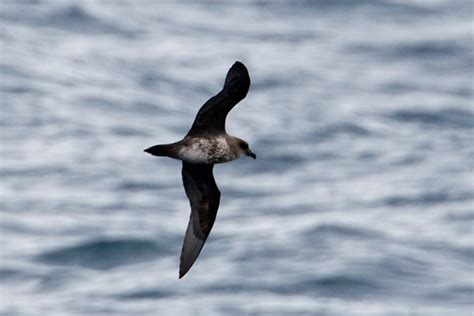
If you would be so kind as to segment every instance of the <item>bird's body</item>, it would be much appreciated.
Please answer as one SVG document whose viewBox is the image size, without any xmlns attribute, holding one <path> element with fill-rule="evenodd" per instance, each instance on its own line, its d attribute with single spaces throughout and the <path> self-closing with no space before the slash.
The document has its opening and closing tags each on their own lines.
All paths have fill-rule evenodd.
<svg viewBox="0 0 474 316">
<path fill-rule="evenodd" d="M 218 135 L 187 136 L 182 140 L 178 142 L 170 144 L 154 146 L 154 155 L 162 156 L 157 152 L 161 150 L 163 154 L 162 155 L 196 164 L 213 164 L 227 162 L 234 160 L 240 157 L 240 152 L 238 148 L 238 144 L 231 135 L 224 134 L 216 134 Z"/>
<path fill-rule="evenodd" d="M 188 137 L 184 142 L 186 145 L 179 151 L 178 155 L 179 159 L 192 163 L 203 164 L 212 164 L 228 162 L 238 158 L 238 153 L 232 150 L 228 140 L 228 136 L 223 134 L 210 137 Z"/>
<path fill-rule="evenodd" d="M 191 214 L 182 249 L 179 275 L 180 279 L 191 267 L 198 256 L 211 230 L 215 220 L 220 200 L 220 192 L 217 186 L 212 172 L 214 164 L 228 162 L 245 155 L 256 158 L 255 154 L 251 151 L 247 142 L 239 138 L 227 134 L 225 130 L 225 120 L 228 113 L 236 104 L 246 96 L 250 85 L 250 79 L 246 68 L 241 62 L 236 62 L 229 71 L 225 79 L 224 88 L 201 107 L 190 130 L 183 139 L 175 143 L 152 146 L 144 151 L 156 156 L 165 156 L 178 159 L 183 161 L 182 175 L 184 188 L 191 205 Z"/>
</svg>

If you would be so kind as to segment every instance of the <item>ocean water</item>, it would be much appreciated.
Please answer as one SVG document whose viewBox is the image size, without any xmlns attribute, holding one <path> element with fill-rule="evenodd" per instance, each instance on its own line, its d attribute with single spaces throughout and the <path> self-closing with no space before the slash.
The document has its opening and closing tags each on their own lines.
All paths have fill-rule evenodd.
<svg viewBox="0 0 474 316">
<path fill-rule="evenodd" d="M 119 1 L 3 0 L 0 5 L 0 315 L 472 315 L 474 311 L 474 206 L 473 5 L 471 1 L 443 0 L 196 1 Z M 215 226 L 197 262 L 185 277 L 178 281 L 179 255 L 190 208 L 182 187 L 179 161 L 149 156 L 142 150 L 154 144 L 176 141 L 187 132 L 199 107 L 221 88 L 227 70 L 237 59 L 247 64 L 252 82 L 249 94 L 228 116 L 227 131 L 248 141 L 259 159 L 243 159 L 215 167 L 215 177 L 223 195 Z"/>
</svg>

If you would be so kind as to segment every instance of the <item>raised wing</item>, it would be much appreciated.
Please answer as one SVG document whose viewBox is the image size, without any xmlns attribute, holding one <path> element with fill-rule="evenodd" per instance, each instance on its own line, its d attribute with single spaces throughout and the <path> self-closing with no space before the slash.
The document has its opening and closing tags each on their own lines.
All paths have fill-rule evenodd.
<svg viewBox="0 0 474 316">
<path fill-rule="evenodd" d="M 233 64 L 233 65 L 228 72 L 225 81 L 223 89 L 216 95 L 207 101 L 199 110 L 192 126 L 187 135 L 199 134 L 204 131 L 215 132 L 224 132 L 226 116 L 233 107 L 246 96 L 250 85 L 250 78 L 245 65 L 238 61 Z"/>
<path fill-rule="evenodd" d="M 180 264 L 179 278 L 183 277 L 191 267 L 197 258 L 211 230 L 215 220 L 220 200 L 220 192 L 216 185 L 212 170 L 214 165 L 197 164 L 193 164 L 183 161 L 182 174 L 183 182 L 186 194 L 190 202 L 191 208 L 191 213 L 181 253 Z"/>
</svg>

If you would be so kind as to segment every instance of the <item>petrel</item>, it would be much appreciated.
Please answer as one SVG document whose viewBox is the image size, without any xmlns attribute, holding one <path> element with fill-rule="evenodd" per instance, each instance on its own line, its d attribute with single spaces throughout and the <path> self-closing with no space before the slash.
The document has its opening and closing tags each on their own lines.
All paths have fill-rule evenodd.
<svg viewBox="0 0 474 316">
<path fill-rule="evenodd" d="M 189 270 L 197 258 L 212 228 L 216 217 L 221 195 L 214 178 L 213 173 L 214 164 L 228 162 L 245 155 L 256 159 L 256 155 L 251 151 L 247 142 L 242 139 L 227 134 L 225 128 L 226 117 L 230 110 L 239 102 L 246 97 L 250 84 L 249 74 L 243 63 L 237 61 L 232 66 L 226 76 L 223 88 L 219 93 L 208 100 L 199 110 L 191 128 L 183 139 L 175 143 L 156 145 L 144 150 L 146 152 L 156 156 L 165 156 L 182 160 L 182 179 L 186 195 L 190 202 L 191 213 L 185 236 L 180 259 L 179 278 L 183 277 Z"/>
</svg>

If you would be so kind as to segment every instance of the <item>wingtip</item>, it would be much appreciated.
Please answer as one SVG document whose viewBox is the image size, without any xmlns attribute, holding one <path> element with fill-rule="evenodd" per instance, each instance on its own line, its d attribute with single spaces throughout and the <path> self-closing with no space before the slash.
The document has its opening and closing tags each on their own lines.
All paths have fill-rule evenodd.
<svg viewBox="0 0 474 316">
<path fill-rule="evenodd" d="M 178 275 L 179 279 L 182 279 L 187 273 L 190 269 L 192 265 L 188 267 L 185 267 L 181 264 L 180 266 Z"/>
<path fill-rule="evenodd" d="M 241 66 L 245 67 L 245 66 L 242 62 L 237 60 L 237 61 L 234 62 L 233 66 Z"/>
<path fill-rule="evenodd" d="M 245 97 L 248 91 L 250 84 L 250 79 L 248 71 L 245 65 L 241 61 L 236 61 L 231 67 L 228 72 L 225 79 L 224 88 L 231 93 L 237 95 L 241 99 Z"/>
<path fill-rule="evenodd" d="M 248 73 L 247 67 L 240 61 L 235 61 L 233 65 L 232 64 L 231 69 L 232 69 L 241 68 L 237 70 L 243 71 Z"/>
</svg>

